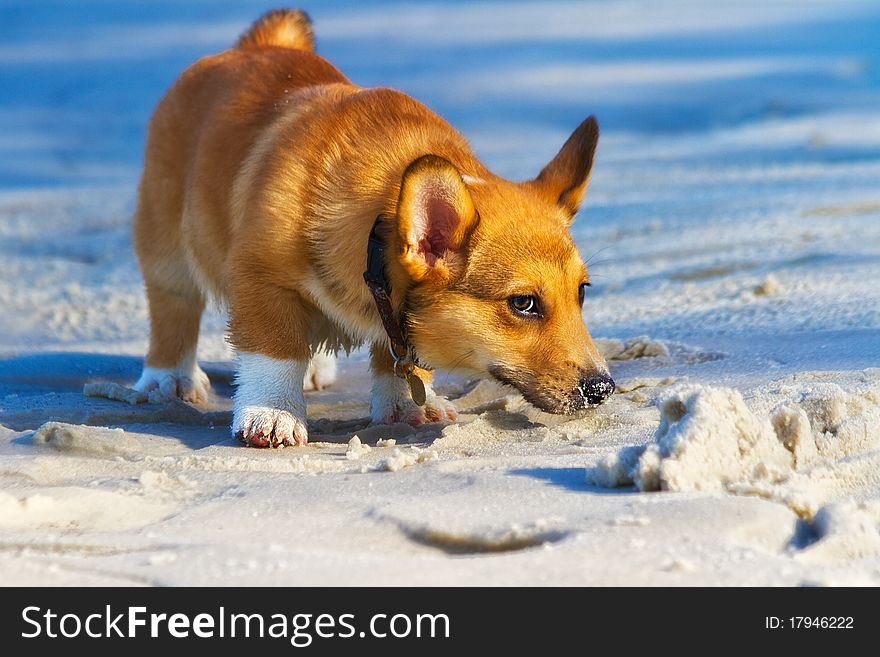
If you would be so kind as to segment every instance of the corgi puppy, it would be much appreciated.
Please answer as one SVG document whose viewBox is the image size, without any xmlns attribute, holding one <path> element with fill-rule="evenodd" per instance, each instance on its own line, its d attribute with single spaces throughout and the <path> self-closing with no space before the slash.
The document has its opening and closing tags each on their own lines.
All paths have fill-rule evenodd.
<svg viewBox="0 0 880 657">
<path fill-rule="evenodd" d="M 266 448 L 308 443 L 304 379 L 319 387 L 331 379 L 325 354 L 371 344 L 372 395 L 371 416 L 376 423 L 455 421 L 455 406 L 432 390 L 430 367 L 491 377 L 516 389 L 534 406 L 551 413 L 569 413 L 604 402 L 615 387 L 581 317 L 588 274 L 568 230 L 587 187 L 599 132 L 595 118 L 585 119 L 536 179 L 512 183 L 493 174 L 475 157 L 465 139 L 443 119 L 412 98 L 391 88 L 360 88 L 315 52 L 310 20 L 302 11 L 275 10 L 260 18 L 230 50 L 200 60 L 185 71 L 158 104 L 148 126 L 144 167 L 134 220 L 134 242 L 149 302 L 150 343 L 138 389 L 199 403 L 206 400 L 210 382 L 195 360 L 200 320 L 207 299 L 217 299 L 229 309 L 228 338 L 238 354 L 232 433 L 247 445 Z"/>
</svg>

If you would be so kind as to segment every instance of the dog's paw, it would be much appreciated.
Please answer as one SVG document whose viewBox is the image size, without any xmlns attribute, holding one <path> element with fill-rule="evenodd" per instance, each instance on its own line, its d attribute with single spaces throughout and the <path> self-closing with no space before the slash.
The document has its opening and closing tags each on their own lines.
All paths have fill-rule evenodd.
<svg viewBox="0 0 880 657">
<path fill-rule="evenodd" d="M 232 434 L 246 445 L 256 447 L 277 447 L 307 444 L 306 404 L 303 395 L 302 386 L 308 363 L 304 361 L 275 359 L 260 354 L 243 352 L 239 356 L 239 365 L 236 378 L 237 388 L 234 396 Z"/>
<path fill-rule="evenodd" d="M 303 389 L 307 391 L 317 390 L 321 390 L 331 385 L 336 381 L 337 373 L 336 355 L 324 352 L 318 352 L 311 359 L 303 380 Z"/>
<path fill-rule="evenodd" d="M 426 402 L 423 408 L 425 415 L 429 422 L 433 422 L 446 421 L 455 422 L 459 416 L 456 408 L 453 403 L 444 397 L 437 395 L 432 395 L 426 399 Z"/>
<path fill-rule="evenodd" d="M 406 400 L 396 404 L 392 407 L 382 409 L 381 413 L 374 415 L 373 420 L 380 424 L 392 424 L 400 422 L 415 426 L 436 422 L 457 420 L 457 412 L 453 404 L 443 397 L 434 396 L 427 399 L 423 406 L 418 406 L 411 400 Z"/>
<path fill-rule="evenodd" d="M 270 447 L 275 448 L 283 446 L 300 446 L 308 444 L 308 434 L 306 422 L 289 411 L 262 406 L 246 406 L 241 409 L 236 409 L 233 422 L 233 433 L 238 440 L 248 446 L 261 448 Z"/>
<path fill-rule="evenodd" d="M 144 367 L 141 377 L 133 387 L 139 392 L 148 393 L 158 392 L 159 396 L 166 400 L 178 398 L 184 401 L 200 404 L 207 402 L 210 391 L 210 382 L 208 377 L 198 364 L 194 364 L 174 368 L 153 368 L 148 366 Z"/>
<path fill-rule="evenodd" d="M 457 412 L 453 404 L 445 398 L 435 394 L 429 385 L 426 385 L 426 403 L 420 407 L 412 400 L 407 383 L 402 379 L 389 375 L 380 375 L 375 378 L 371 403 L 371 419 L 377 424 L 392 424 L 400 422 L 416 426 L 434 422 L 457 420 Z"/>
</svg>

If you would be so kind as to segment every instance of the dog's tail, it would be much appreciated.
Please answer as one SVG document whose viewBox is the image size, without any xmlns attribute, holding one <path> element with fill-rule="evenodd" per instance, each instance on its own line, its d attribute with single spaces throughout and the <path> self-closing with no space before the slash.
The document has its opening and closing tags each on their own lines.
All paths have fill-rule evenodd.
<svg viewBox="0 0 880 657">
<path fill-rule="evenodd" d="M 276 46 L 312 52 L 315 50 L 314 36 L 311 25 L 311 20 L 305 11 L 289 9 L 275 9 L 266 13 L 254 22 L 251 26 L 239 39 L 236 45 L 240 48 L 267 46 Z"/>
</svg>

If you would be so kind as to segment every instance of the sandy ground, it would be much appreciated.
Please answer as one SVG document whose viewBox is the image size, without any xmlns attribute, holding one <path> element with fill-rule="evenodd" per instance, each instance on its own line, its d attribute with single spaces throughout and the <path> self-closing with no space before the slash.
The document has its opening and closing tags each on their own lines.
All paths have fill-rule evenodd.
<svg viewBox="0 0 880 657">
<path fill-rule="evenodd" d="M 573 231 L 594 279 L 584 315 L 607 358 L 620 391 L 605 406 L 572 418 L 536 412 L 510 390 L 441 373 L 439 387 L 456 400 L 463 417 L 455 425 L 369 426 L 367 365 L 362 352 L 343 359 L 337 385 L 308 395 L 311 445 L 268 452 L 240 447 L 229 436 L 232 361 L 221 311 L 205 316 L 200 356 L 215 389 L 210 405 L 131 403 L 83 395 L 128 386 L 137 378 L 147 337 L 146 308 L 128 234 L 145 122 L 154 101 L 185 64 L 224 46 L 266 5 L 240 2 L 115 4 L 92 0 L 81 3 L 22 3 L 3 10 L 0 70 L 7 84 L 0 102 L 0 565 L 2 584 L 227 584 L 880 585 L 880 82 L 880 11 L 870 3 L 639 3 L 635 2 L 434 4 L 322 3 L 312 9 L 321 50 L 361 84 L 390 84 L 412 92 L 459 125 L 492 168 L 513 178 L 533 175 L 586 113 L 597 113 L 604 131 L 590 193 Z"/>
</svg>

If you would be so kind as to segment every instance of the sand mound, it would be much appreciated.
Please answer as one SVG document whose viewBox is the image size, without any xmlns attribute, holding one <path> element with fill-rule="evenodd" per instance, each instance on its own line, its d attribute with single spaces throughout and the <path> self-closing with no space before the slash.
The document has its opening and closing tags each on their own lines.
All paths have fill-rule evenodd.
<svg viewBox="0 0 880 657">
<path fill-rule="evenodd" d="M 94 397 L 105 398 L 110 400 L 121 401 L 134 405 L 145 403 L 162 403 L 166 401 L 162 395 L 158 390 L 147 393 L 138 391 L 118 384 L 113 382 L 105 381 L 84 384 L 83 391 L 84 396 L 89 397 Z"/>
<path fill-rule="evenodd" d="M 615 486 L 635 483 L 641 490 L 670 490 L 674 491 L 719 490 L 731 483 L 758 479 L 776 481 L 784 477 L 791 467 L 792 456 L 779 441 L 768 418 L 758 417 L 748 409 L 739 391 L 701 386 L 685 386 L 671 393 L 660 402 L 661 419 L 655 435 L 655 442 L 646 446 L 629 448 L 602 460 L 591 474 L 592 483 L 602 486 Z"/>
<path fill-rule="evenodd" d="M 868 370 L 845 390 L 839 383 L 819 382 L 800 387 L 786 386 L 780 391 L 789 398 L 773 411 L 774 424 L 780 437 L 799 459 L 798 464 L 807 464 L 821 457 L 840 459 L 850 455 L 880 449 L 880 377 L 877 370 Z"/>
<path fill-rule="evenodd" d="M 858 503 L 849 501 L 839 503 L 833 503 L 823 507 L 817 512 L 812 524 L 812 529 L 816 535 L 818 541 L 807 548 L 799 557 L 806 559 L 827 558 L 855 559 L 880 555 L 880 502 Z"/>
<path fill-rule="evenodd" d="M 595 468 L 588 470 L 588 480 L 599 487 L 635 486 L 641 490 L 696 491 L 716 490 L 764 497 L 785 504 L 804 518 L 814 518 L 819 532 L 835 532 L 840 513 L 824 504 L 850 497 L 871 478 L 880 457 L 880 377 L 877 370 L 867 370 L 840 384 L 813 380 L 760 389 L 751 408 L 737 390 L 701 386 L 682 386 L 659 399 L 660 419 L 652 444 L 626 447 L 601 459 Z"/>
<path fill-rule="evenodd" d="M 600 352 L 606 360 L 629 360 L 652 357 L 667 357 L 671 354 L 665 343 L 652 339 L 647 336 L 639 336 L 625 341 L 617 339 L 596 339 L 595 343 Z"/>
<path fill-rule="evenodd" d="M 138 454 L 142 451 L 139 442 L 127 434 L 121 429 L 93 428 L 59 422 L 48 422 L 37 429 L 33 436 L 34 445 L 48 447 L 59 451 L 101 456 L 115 456 L 126 457 L 134 454 Z"/>
<path fill-rule="evenodd" d="M 438 453 L 434 450 L 420 449 L 411 445 L 408 450 L 402 450 L 396 447 L 389 457 L 379 462 L 376 469 L 380 471 L 396 472 L 405 468 L 428 461 L 434 460 L 438 458 Z"/>
</svg>

